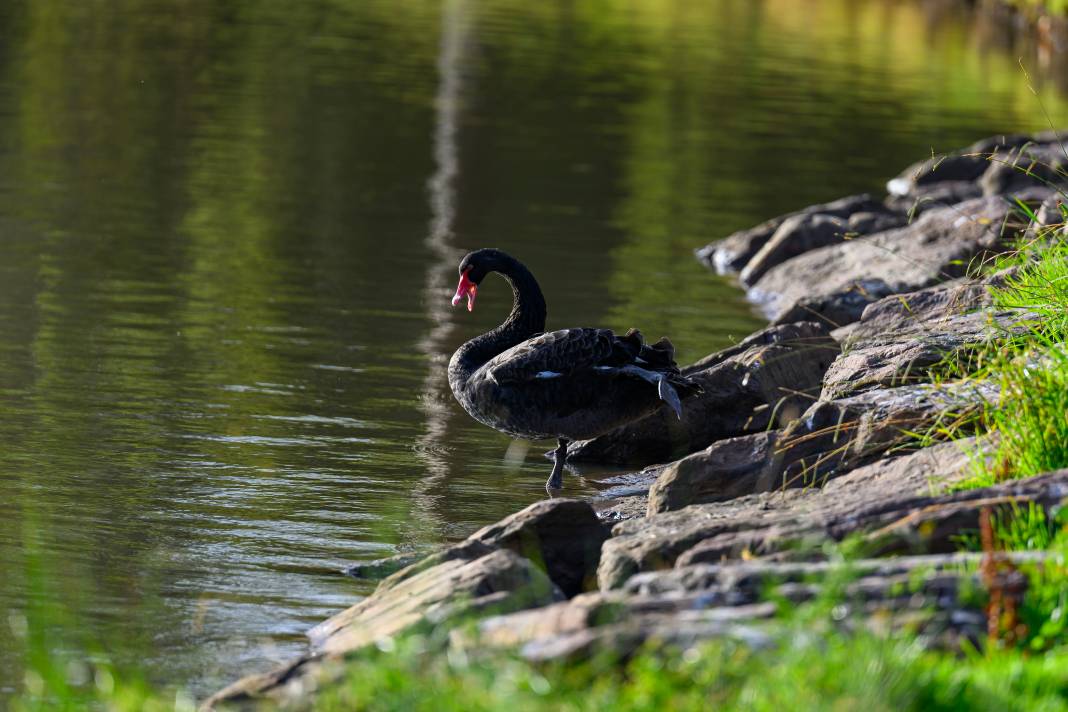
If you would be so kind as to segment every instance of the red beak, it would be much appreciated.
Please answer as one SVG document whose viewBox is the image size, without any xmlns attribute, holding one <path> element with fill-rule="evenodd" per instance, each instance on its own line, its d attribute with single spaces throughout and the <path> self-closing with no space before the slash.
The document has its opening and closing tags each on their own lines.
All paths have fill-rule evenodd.
<svg viewBox="0 0 1068 712">
<path fill-rule="evenodd" d="M 467 299 L 467 308 L 470 313 L 473 309 L 477 294 L 477 285 L 469 280 L 468 275 L 469 267 L 461 276 L 456 292 L 452 300 L 452 305 L 456 306 L 465 295 Z"/>
</svg>

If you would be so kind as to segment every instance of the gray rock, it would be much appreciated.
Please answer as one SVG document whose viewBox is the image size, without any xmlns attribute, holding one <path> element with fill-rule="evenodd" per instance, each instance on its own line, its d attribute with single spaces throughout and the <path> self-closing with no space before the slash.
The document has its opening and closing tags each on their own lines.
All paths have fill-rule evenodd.
<svg viewBox="0 0 1068 712">
<path fill-rule="evenodd" d="M 588 502 L 574 499 L 550 499 L 534 503 L 523 510 L 484 528 L 469 537 L 470 541 L 510 550 L 528 559 L 545 572 L 567 597 L 573 596 L 584 590 L 596 588 L 596 574 L 602 543 L 610 534 Z"/>
<path fill-rule="evenodd" d="M 436 610 L 462 601 L 475 602 L 483 597 L 502 592 L 512 595 L 505 598 L 495 597 L 495 602 L 504 610 L 544 605 L 563 596 L 538 566 L 509 550 L 497 549 L 487 554 L 469 559 L 461 557 L 449 560 L 424 568 L 409 576 L 395 581 L 343 612 L 314 627 L 308 634 L 316 651 L 328 655 L 339 655 L 367 646 L 382 638 L 398 634 L 423 623 Z"/>
<path fill-rule="evenodd" d="M 1062 193 L 1056 193 L 1045 200 L 1036 212 L 1036 216 L 1038 221 L 1038 225 L 1042 227 L 1048 227 L 1054 225 L 1062 225 L 1065 221 L 1064 206 L 1068 205 L 1068 201 Z"/>
<path fill-rule="evenodd" d="M 866 279 L 855 282 L 847 290 L 824 295 L 802 297 L 772 321 L 774 325 L 785 325 L 800 320 L 816 320 L 837 329 L 856 320 L 868 305 L 886 296 L 894 293 L 894 288 L 882 279 Z"/>
<path fill-rule="evenodd" d="M 852 238 L 884 231 L 905 225 L 908 221 L 908 216 L 902 211 L 885 210 L 876 212 L 859 212 L 850 216 L 846 224 L 847 235 Z"/>
<path fill-rule="evenodd" d="M 886 204 L 889 209 L 900 212 L 914 218 L 932 209 L 949 207 L 965 201 L 983 196 L 983 189 L 977 182 L 968 180 L 952 180 L 915 186 L 905 195 L 892 195 L 887 198 Z"/>
<path fill-rule="evenodd" d="M 782 473 L 774 451 L 779 433 L 772 431 L 718 441 L 707 448 L 668 465 L 662 472 L 649 492 L 647 516 L 662 512 L 679 509 L 694 503 L 720 501 L 751 493 L 769 491 L 781 484 L 776 478 Z"/>
<path fill-rule="evenodd" d="M 948 154 L 933 156 L 910 165 L 887 184 L 887 190 L 891 197 L 915 199 L 920 190 L 941 184 L 967 184 L 976 182 L 990 166 L 992 156 L 1017 149 L 1033 141 L 1032 137 L 1021 134 L 990 137 L 979 141 L 959 151 Z"/>
<path fill-rule="evenodd" d="M 841 574 L 848 572 L 861 587 L 871 589 L 863 583 L 865 579 L 897 579 L 903 575 L 914 576 L 918 582 L 931 579 L 942 573 L 962 573 L 976 570 L 983 557 L 981 553 L 956 552 L 945 554 L 862 559 L 846 563 L 835 561 L 780 562 L 763 559 L 691 564 L 664 571 L 647 572 L 633 576 L 621 590 L 625 594 L 649 596 L 683 595 L 700 593 L 715 597 L 724 605 L 741 605 L 766 599 L 769 586 L 787 583 L 802 583 L 827 577 L 844 578 Z M 1042 556 L 1035 552 L 1007 552 L 1006 556 L 1015 563 L 1041 560 Z"/>
<path fill-rule="evenodd" d="M 613 527 L 614 536 L 603 545 L 598 577 L 602 590 L 618 588 L 637 572 L 672 568 L 677 562 L 716 561 L 723 557 L 739 557 L 744 552 L 767 553 L 809 536 L 826 536 L 825 520 L 868 502 L 930 494 L 932 487 L 947 485 L 968 476 L 974 443 L 966 440 L 963 444 L 949 443 L 921 450 L 899 458 L 881 460 L 833 479 L 822 488 L 793 488 L 747 496 L 712 504 L 696 504 L 680 510 L 651 515 L 643 520 L 624 521 Z"/>
<path fill-rule="evenodd" d="M 843 343 L 842 353 L 825 373 L 822 400 L 840 398 L 872 387 L 901 385 L 929 380 L 929 368 L 955 360 L 966 361 L 974 351 L 984 344 L 1018 334 L 1035 318 L 1033 314 L 1016 311 L 998 311 L 988 308 L 991 301 L 987 286 L 980 283 L 966 283 L 947 287 L 938 287 L 886 298 L 869 306 Z"/>
<path fill-rule="evenodd" d="M 858 342 L 874 340 L 886 334 L 912 329 L 920 324 L 937 322 L 942 319 L 980 310 L 991 305 L 989 290 L 985 284 L 971 281 L 957 281 L 938 286 L 885 298 L 868 306 L 844 346 L 852 349 Z"/>
<path fill-rule="evenodd" d="M 799 321 L 779 326 L 770 326 L 754 333 L 732 346 L 709 355 L 682 369 L 685 374 L 689 375 L 709 368 L 741 354 L 752 347 L 776 344 L 804 347 L 811 345 L 820 349 L 826 342 L 828 330 L 824 323 Z"/>
<path fill-rule="evenodd" d="M 453 646 L 472 654 L 500 648 L 518 649 L 521 655 L 532 660 L 577 660 L 605 654 L 624 658 L 643 646 L 653 642 L 683 649 L 710 638 L 730 638 L 763 648 L 773 642 L 778 628 L 770 620 L 779 608 L 767 598 L 794 603 L 818 596 L 827 579 L 837 582 L 835 595 L 841 600 L 842 626 L 913 623 L 913 629 L 928 646 L 957 650 L 964 639 L 978 645 L 986 635 L 986 614 L 973 592 L 992 582 L 979 573 L 980 554 L 959 554 L 864 560 L 849 562 L 776 563 L 761 560 L 692 565 L 668 571 L 649 572 L 633 577 L 622 590 L 588 594 L 546 608 L 503 615 L 481 621 L 474 632 L 457 632 L 452 639 Z M 1029 553 L 1003 557 L 1014 565 L 1002 567 L 994 575 L 998 588 L 1022 594 L 1028 582 L 1014 566 L 1029 561 L 1042 561 L 1042 556 Z"/>
<path fill-rule="evenodd" d="M 864 235 L 902 226 L 906 221 L 905 214 L 883 210 L 879 212 L 868 211 L 842 216 L 813 212 L 792 216 L 785 219 L 759 251 L 751 258 L 738 277 L 744 285 L 752 285 L 771 268 L 799 255 L 817 248 L 839 243 Z"/>
<path fill-rule="evenodd" d="M 962 429 L 983 407 L 998 400 L 997 384 L 965 381 L 936 385 L 921 384 L 891 388 L 874 389 L 831 401 L 818 401 L 783 431 L 776 448 L 782 471 L 778 476 L 786 487 L 820 485 L 855 468 L 872 462 L 892 448 L 916 441 L 916 433 L 926 432 L 938 426 L 959 423 Z"/>
<path fill-rule="evenodd" d="M 886 451 L 915 437 L 912 433 L 931 427 L 944 417 L 961 417 L 997 394 L 991 387 L 979 389 L 968 384 L 936 388 L 923 386 L 897 389 L 885 389 L 833 401 L 819 401 L 784 430 L 719 441 L 708 448 L 664 467 L 649 495 L 648 516 L 698 503 L 719 501 L 780 488 L 801 487 L 821 483 L 881 457 Z"/>
<path fill-rule="evenodd" d="M 749 291 L 750 298 L 762 306 L 771 319 L 780 320 L 825 318 L 835 327 L 860 318 L 866 305 L 890 294 L 909 292 L 963 275 L 969 263 L 985 254 L 1006 249 L 1008 239 L 1016 236 L 1025 225 L 1010 221 L 1010 205 L 1001 198 L 980 198 L 949 208 L 932 209 L 907 226 L 836 245 L 816 249 L 772 268 Z M 1023 197 L 1038 201 L 1046 198 L 1049 192 L 1031 191 Z M 820 306 L 826 302 L 834 307 Z"/>
<path fill-rule="evenodd" d="M 935 494 L 972 475 L 971 458 L 977 455 L 958 448 L 954 451 L 930 452 L 921 457 L 919 453 L 894 460 L 883 460 L 830 483 L 820 495 L 800 501 L 788 518 L 765 518 L 763 527 L 716 534 L 689 548 L 676 559 L 676 566 L 718 562 L 726 556 L 736 556 L 744 551 L 760 554 L 782 551 L 803 542 L 838 541 L 855 534 L 864 534 L 874 555 L 918 553 L 949 553 L 959 549 L 958 536 L 963 532 L 978 532 L 980 515 L 983 509 L 1010 509 L 1015 504 L 1034 503 L 1048 509 L 1055 507 L 1068 487 L 1068 472 L 1061 472 L 985 488 Z M 917 474 L 907 470 L 917 468 L 933 480 L 925 487 L 915 487 Z M 956 447 L 955 442 L 943 447 Z"/>
<path fill-rule="evenodd" d="M 721 274 L 740 272 L 752 258 L 769 240 L 783 222 L 793 216 L 818 213 L 831 217 L 847 219 L 855 213 L 881 212 L 885 209 L 869 195 L 861 194 L 810 207 L 769 220 L 753 228 L 736 232 L 724 239 L 710 244 L 696 251 L 698 259 Z"/>
<path fill-rule="evenodd" d="M 356 579 L 375 580 L 380 580 L 405 568 L 417 562 L 424 557 L 425 553 L 405 552 L 388 557 L 367 562 L 356 563 L 343 568 L 341 572 Z"/>
<path fill-rule="evenodd" d="M 704 360 L 704 368 L 687 368 L 686 373 L 700 383 L 705 392 L 685 400 L 681 420 L 667 406 L 647 417 L 592 440 L 574 443 L 569 451 L 569 460 L 641 465 L 670 460 L 705 447 L 719 439 L 765 430 L 773 422 L 787 422 L 801 413 L 813 399 L 821 386 L 825 370 L 838 354 L 838 344 L 816 325 L 803 327 L 766 330 L 730 350 L 727 357 L 714 356 Z"/>
<path fill-rule="evenodd" d="M 1038 186 L 1064 189 L 1064 169 L 1068 162 L 1062 147 L 1056 144 L 1028 143 L 1015 148 L 998 150 L 991 155 L 988 166 L 979 182 L 984 194 L 988 196 L 1014 193 Z"/>
<path fill-rule="evenodd" d="M 717 274 L 725 275 L 739 272 L 769 239 L 782 222 L 793 214 L 789 214 L 770 219 L 754 227 L 735 232 L 723 239 L 711 243 L 695 251 L 696 257 L 707 266 L 715 270 Z"/>
<path fill-rule="evenodd" d="M 596 653 L 610 653 L 626 657 L 650 640 L 684 649 L 712 637 L 733 636 L 763 644 L 768 640 L 754 628 L 740 626 L 741 622 L 762 620 L 774 615 L 775 604 L 763 603 L 727 608 L 715 607 L 698 596 L 629 596 L 616 592 L 584 594 L 570 601 L 529 612 L 505 615 L 480 621 L 475 636 L 456 634 L 452 644 L 466 650 L 479 650 L 487 648 L 518 648 L 521 655 L 532 660 L 572 660 L 589 657 Z"/>
</svg>

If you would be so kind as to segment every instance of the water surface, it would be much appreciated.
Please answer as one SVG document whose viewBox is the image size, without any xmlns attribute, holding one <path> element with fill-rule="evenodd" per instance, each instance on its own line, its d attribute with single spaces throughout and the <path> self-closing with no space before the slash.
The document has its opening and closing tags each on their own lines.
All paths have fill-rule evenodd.
<svg viewBox="0 0 1068 712">
<path fill-rule="evenodd" d="M 747 334 L 762 324 L 731 282 L 711 275 L 691 257 L 694 247 L 784 211 L 880 186 L 906 162 L 998 132 L 1046 128 L 1043 113 L 1016 62 L 1024 48 L 982 45 L 968 15 L 886 0 L 638 0 L 634 2 L 317 0 L 282 2 L 139 0 L 5 2 L 0 27 L 0 521 L 0 694 L 20 685 L 23 620 L 46 621 L 48 646 L 100 649 L 122 664 L 141 663 L 153 681 L 189 686 L 196 695 L 298 652 L 304 630 L 370 589 L 336 574 L 340 566 L 457 539 L 541 497 L 548 466 L 535 445 L 519 463 L 503 458 L 510 440 L 471 421 L 451 400 L 443 367 L 455 346 L 504 318 L 510 293 L 500 281 L 485 284 L 474 315 L 448 308 L 457 259 L 466 249 L 497 245 L 524 259 L 544 285 L 552 327 L 596 325 L 672 336 L 682 361 L 694 360 Z M 1062 96 L 1037 67 L 1038 97 L 1057 121 L 1066 117 Z M 594 495 L 597 477 L 569 476 L 568 495 Z"/>
</svg>

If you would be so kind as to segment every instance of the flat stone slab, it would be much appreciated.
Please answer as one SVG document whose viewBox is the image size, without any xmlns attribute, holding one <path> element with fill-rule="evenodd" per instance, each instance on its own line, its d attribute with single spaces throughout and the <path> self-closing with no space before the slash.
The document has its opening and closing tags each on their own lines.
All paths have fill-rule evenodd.
<svg viewBox="0 0 1068 712">
<path fill-rule="evenodd" d="M 963 283 L 945 287 L 935 287 L 915 292 L 887 297 L 868 306 L 843 341 L 843 352 L 826 371 L 821 399 L 830 400 L 847 396 L 871 388 L 903 385 L 928 380 L 929 369 L 954 358 L 967 360 L 970 353 L 986 344 L 1010 338 L 1023 332 L 1036 316 L 1020 310 L 993 310 L 987 284 L 981 283 Z"/>
<path fill-rule="evenodd" d="M 481 620 L 474 633 L 455 632 L 452 645 L 474 655 L 498 648 L 511 648 L 529 660 L 573 660 L 607 654 L 625 658 L 643 645 L 655 643 L 684 649 L 711 638 L 731 638 L 759 648 L 774 644 L 776 628 L 773 619 L 781 604 L 771 601 L 803 602 L 821 594 L 825 580 L 847 581 L 838 594 L 852 625 L 901 624 L 908 619 L 928 646 L 958 649 L 964 639 L 978 646 L 986 635 L 986 614 L 974 593 L 989 583 L 980 572 L 981 554 L 951 554 L 863 560 L 847 562 L 777 562 L 760 560 L 691 565 L 668 571 L 648 572 L 633 577 L 622 590 L 586 594 L 542 609 L 508 614 Z M 1044 561 L 1042 553 L 1004 554 L 998 559 L 1006 563 L 994 575 L 1002 590 L 1024 591 L 1027 578 L 1015 568 L 1022 563 Z"/>
<path fill-rule="evenodd" d="M 743 552 L 768 553 L 783 543 L 826 532 L 825 522 L 867 502 L 888 500 L 911 502 L 969 476 L 971 462 L 976 446 L 972 439 L 958 443 L 946 443 L 894 458 L 880 460 L 830 481 L 821 489 L 789 489 L 746 496 L 718 503 L 692 505 L 679 510 L 654 514 L 643 520 L 624 521 L 613 527 L 613 536 L 603 546 L 598 578 L 602 590 L 620 588 L 632 576 L 640 572 L 668 569 L 699 559 L 741 556 Z"/>
</svg>

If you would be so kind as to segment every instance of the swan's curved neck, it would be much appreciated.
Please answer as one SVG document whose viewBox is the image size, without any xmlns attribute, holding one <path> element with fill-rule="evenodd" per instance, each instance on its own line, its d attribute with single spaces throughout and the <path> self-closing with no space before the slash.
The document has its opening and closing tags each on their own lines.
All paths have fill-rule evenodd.
<svg viewBox="0 0 1068 712">
<path fill-rule="evenodd" d="M 543 331 L 545 327 L 546 311 L 545 301 L 537 281 L 523 264 L 512 258 L 501 259 L 492 270 L 500 274 L 509 282 L 513 292 L 513 306 L 508 318 L 496 328 L 467 342 L 455 353 L 450 365 L 450 379 L 458 375 L 463 381 L 482 365 L 497 355 Z"/>
</svg>

